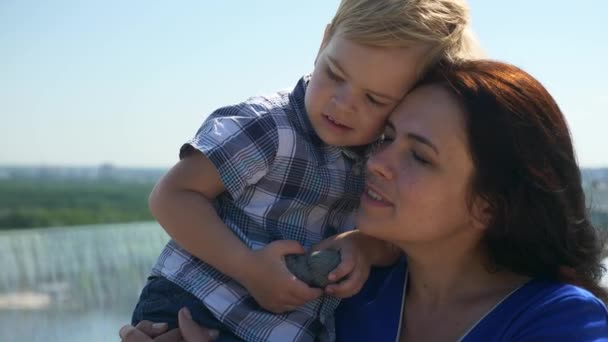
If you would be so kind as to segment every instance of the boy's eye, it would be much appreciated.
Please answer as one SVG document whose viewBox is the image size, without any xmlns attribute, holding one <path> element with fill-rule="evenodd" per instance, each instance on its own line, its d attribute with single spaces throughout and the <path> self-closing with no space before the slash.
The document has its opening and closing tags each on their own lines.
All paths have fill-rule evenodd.
<svg viewBox="0 0 608 342">
<path fill-rule="evenodd" d="M 342 81 L 342 78 L 340 77 L 335 73 L 328 67 L 326 68 L 326 72 L 329 78 L 335 81 Z"/>
</svg>

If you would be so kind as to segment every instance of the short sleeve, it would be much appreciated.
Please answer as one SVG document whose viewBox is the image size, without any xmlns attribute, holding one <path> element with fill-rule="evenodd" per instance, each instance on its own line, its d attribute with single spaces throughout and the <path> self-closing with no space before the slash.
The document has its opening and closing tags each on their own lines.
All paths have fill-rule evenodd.
<svg viewBox="0 0 608 342">
<path fill-rule="evenodd" d="M 234 198 L 239 197 L 247 186 L 254 184 L 260 180 L 268 171 L 271 167 L 278 149 L 278 136 L 276 123 L 266 108 L 250 103 L 242 103 L 238 105 L 225 107 L 217 110 L 208 117 L 196 133 L 195 137 L 182 146 L 180 153 L 180 159 L 189 155 L 193 150 L 197 150 L 204 154 L 215 166 L 228 193 Z"/>
<path fill-rule="evenodd" d="M 608 342 L 608 312 L 605 305 L 592 295 L 571 295 L 557 299 L 551 303 L 541 306 L 525 319 L 527 323 L 519 328 L 518 333 L 513 335 L 513 340 L 520 341 L 547 341 Z"/>
</svg>

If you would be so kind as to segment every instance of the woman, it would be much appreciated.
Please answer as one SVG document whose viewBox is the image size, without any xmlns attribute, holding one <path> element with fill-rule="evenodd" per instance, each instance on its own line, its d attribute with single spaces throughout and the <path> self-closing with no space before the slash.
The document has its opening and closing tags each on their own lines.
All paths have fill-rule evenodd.
<svg viewBox="0 0 608 342">
<path fill-rule="evenodd" d="M 518 68 L 497 62 L 474 61 L 443 70 L 427 78 L 405 99 L 389 122 L 385 141 L 368 163 L 367 191 L 362 197 L 357 223 L 362 233 L 393 242 L 402 248 L 408 258 L 384 275 L 382 283 L 371 277 L 364 290 L 343 305 L 337 321 L 339 334 L 341 340 L 394 340 L 398 336 L 403 340 L 423 341 L 550 340 L 590 341 L 608 339 L 608 314 L 603 303 L 608 296 L 598 284 L 602 271 L 601 260 L 602 244 L 587 216 L 580 176 L 566 122 L 556 103 L 538 82 Z"/>
<path fill-rule="evenodd" d="M 358 233 L 389 241 L 402 249 L 406 256 L 394 267 L 375 271 L 359 294 L 344 301 L 336 315 L 338 339 L 344 341 L 509 341 L 513 340 L 608 341 L 608 312 L 604 303 L 608 295 L 598 284 L 602 274 L 601 257 L 603 245 L 587 216 L 579 171 L 565 119 L 554 100 L 536 80 L 516 67 L 492 61 L 472 61 L 443 68 L 421 82 L 406 98 L 390 118 L 383 141 L 368 162 L 367 188 L 362 197 L 357 219 Z"/>
</svg>

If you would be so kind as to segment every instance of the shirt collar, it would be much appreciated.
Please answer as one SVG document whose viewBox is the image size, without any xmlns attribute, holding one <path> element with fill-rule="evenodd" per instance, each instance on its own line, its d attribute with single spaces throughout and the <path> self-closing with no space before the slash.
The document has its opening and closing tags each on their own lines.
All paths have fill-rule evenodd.
<svg viewBox="0 0 608 342">
<path fill-rule="evenodd" d="M 296 85 L 294 89 L 290 94 L 289 98 L 293 110 L 293 114 L 290 119 L 293 121 L 296 130 L 308 137 L 313 144 L 318 145 L 325 144 L 317 135 L 313 127 L 305 107 L 305 96 L 308 85 L 310 81 L 310 74 L 301 78 Z"/>
</svg>

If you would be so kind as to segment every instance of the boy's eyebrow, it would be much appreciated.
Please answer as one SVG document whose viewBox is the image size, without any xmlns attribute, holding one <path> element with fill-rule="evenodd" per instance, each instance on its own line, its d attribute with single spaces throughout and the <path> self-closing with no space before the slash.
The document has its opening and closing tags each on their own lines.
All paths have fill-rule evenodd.
<svg viewBox="0 0 608 342">
<path fill-rule="evenodd" d="M 413 133 L 407 133 L 403 135 L 408 139 L 411 139 L 428 146 L 429 147 L 434 150 L 437 155 L 439 155 L 439 151 L 437 147 L 427 138 L 421 135 Z M 397 132 L 392 122 L 388 121 L 386 125 L 388 128 L 392 129 L 393 132 Z"/>
<path fill-rule="evenodd" d="M 383 94 L 369 89 L 365 89 L 367 92 L 372 94 L 378 97 L 383 98 L 390 101 L 397 102 L 401 100 L 399 98 L 395 98 L 389 95 Z M 344 76 L 349 77 L 349 76 L 341 66 L 337 59 L 329 55 L 327 55 L 328 60 L 341 72 Z"/>
</svg>

